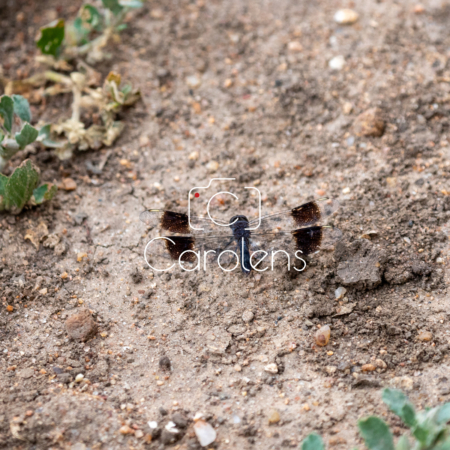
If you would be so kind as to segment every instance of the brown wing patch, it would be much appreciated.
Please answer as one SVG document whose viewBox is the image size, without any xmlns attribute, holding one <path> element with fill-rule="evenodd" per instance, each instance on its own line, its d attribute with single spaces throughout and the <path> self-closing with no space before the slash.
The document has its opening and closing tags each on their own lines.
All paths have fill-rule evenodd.
<svg viewBox="0 0 450 450">
<path fill-rule="evenodd" d="M 296 250 L 300 250 L 304 255 L 308 255 L 317 252 L 320 248 L 322 242 L 323 236 L 323 227 L 319 226 L 311 226 L 313 227 L 304 228 L 292 231 L 294 237 L 296 245 Z"/>
<path fill-rule="evenodd" d="M 172 259 L 179 260 L 181 255 L 181 261 L 190 262 L 195 262 L 195 254 L 191 252 L 186 253 L 183 255 L 181 254 L 187 250 L 194 250 L 195 238 L 188 236 L 169 236 L 165 238 L 166 247 Z"/>
<path fill-rule="evenodd" d="M 291 213 L 296 225 L 301 226 L 309 225 L 318 222 L 321 218 L 322 215 L 320 206 L 314 201 L 311 201 L 293 209 Z"/>
<path fill-rule="evenodd" d="M 175 233 L 179 233 L 188 234 L 190 233 L 188 216 L 187 214 L 169 211 L 165 211 L 161 217 L 160 223 L 160 227 L 165 230 Z"/>
</svg>

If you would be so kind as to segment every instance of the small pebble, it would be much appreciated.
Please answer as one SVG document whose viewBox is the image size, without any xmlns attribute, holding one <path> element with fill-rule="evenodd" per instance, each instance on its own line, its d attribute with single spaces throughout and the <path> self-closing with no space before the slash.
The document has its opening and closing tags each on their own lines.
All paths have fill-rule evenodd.
<svg viewBox="0 0 450 450">
<path fill-rule="evenodd" d="M 350 189 L 349 187 L 345 187 L 342 191 L 343 194 L 348 194 L 350 193 Z"/>
<path fill-rule="evenodd" d="M 212 426 L 206 421 L 200 419 L 195 422 L 194 427 L 194 431 L 199 441 L 200 445 L 204 447 L 214 442 L 216 438 L 216 432 Z"/>
<path fill-rule="evenodd" d="M 366 110 L 355 119 L 353 126 L 355 130 L 355 134 L 358 136 L 363 136 L 380 137 L 384 133 L 385 127 L 385 123 L 381 109 L 377 107 Z"/>
<path fill-rule="evenodd" d="M 245 323 L 249 323 L 250 322 L 254 319 L 254 315 L 252 311 L 247 310 L 243 312 L 242 319 Z"/>
<path fill-rule="evenodd" d="M 270 363 L 264 367 L 264 370 L 269 373 L 275 374 L 278 373 L 278 368 L 277 364 L 274 363 Z"/>
<path fill-rule="evenodd" d="M 150 13 L 151 18 L 159 20 L 163 19 L 164 15 L 164 14 L 163 10 L 159 8 L 154 8 L 156 9 L 152 9 Z"/>
<path fill-rule="evenodd" d="M 276 410 L 272 410 L 270 414 L 268 419 L 269 425 L 272 425 L 277 423 L 280 422 L 280 415 L 278 411 Z"/>
<path fill-rule="evenodd" d="M 88 309 L 84 309 L 78 313 L 68 318 L 65 323 L 66 330 L 70 338 L 80 341 L 84 341 L 92 337 L 97 333 L 98 329 L 96 322 L 93 319 Z"/>
<path fill-rule="evenodd" d="M 335 296 L 336 300 L 341 300 L 345 295 L 347 291 L 344 287 L 340 287 L 335 290 Z"/>
<path fill-rule="evenodd" d="M 7 305 L 6 309 L 7 309 L 8 312 L 13 312 L 14 308 L 12 305 Z"/>
<path fill-rule="evenodd" d="M 374 371 L 376 370 L 376 366 L 372 364 L 364 364 L 361 368 L 362 371 L 365 372 Z"/>
<path fill-rule="evenodd" d="M 194 89 L 199 87 L 201 83 L 201 81 L 199 77 L 195 75 L 193 75 L 186 78 L 186 82 L 189 87 Z"/>
<path fill-rule="evenodd" d="M 77 187 L 77 185 L 75 181 L 71 178 L 64 178 L 62 181 L 62 183 L 61 188 L 67 191 L 71 191 L 76 189 Z"/>
<path fill-rule="evenodd" d="M 343 106 L 343 113 L 347 115 L 351 113 L 353 109 L 353 107 L 352 103 L 348 102 L 345 102 Z"/>
<path fill-rule="evenodd" d="M 188 424 L 188 421 L 184 415 L 180 413 L 175 413 L 172 417 L 172 422 L 174 422 L 177 427 L 182 428 L 186 428 Z"/>
<path fill-rule="evenodd" d="M 127 425 L 125 425 L 121 427 L 119 431 L 120 431 L 120 433 L 125 435 L 126 434 L 134 434 L 134 430 Z"/>
<path fill-rule="evenodd" d="M 143 431 L 141 430 L 136 430 L 135 433 L 135 437 L 139 439 L 143 437 L 144 435 Z"/>
<path fill-rule="evenodd" d="M 150 140 L 148 136 L 146 135 L 141 135 L 139 138 L 139 146 L 142 147 L 148 146 L 150 144 Z"/>
<path fill-rule="evenodd" d="M 329 325 L 325 325 L 315 332 L 315 341 L 316 345 L 321 346 L 326 346 L 328 343 L 330 338 L 331 332 Z"/>
<path fill-rule="evenodd" d="M 79 383 L 80 382 L 84 379 L 84 375 L 80 373 L 79 375 L 78 373 L 75 379 L 75 382 Z"/>
<path fill-rule="evenodd" d="M 417 337 L 417 339 L 424 342 L 428 342 L 432 340 L 433 336 L 433 335 L 431 332 L 427 331 L 421 331 Z"/>
<path fill-rule="evenodd" d="M 211 160 L 206 166 L 206 167 L 209 172 L 215 172 L 217 171 L 219 167 L 219 163 L 217 161 Z"/>
<path fill-rule="evenodd" d="M 166 356 L 162 356 L 159 361 L 159 365 L 160 369 L 166 371 L 170 371 L 171 369 L 171 363 L 170 359 Z"/>
<path fill-rule="evenodd" d="M 288 46 L 288 50 L 291 52 L 301 52 L 303 49 L 302 45 L 297 41 L 291 41 L 293 42 L 289 42 Z"/>
<path fill-rule="evenodd" d="M 381 359 L 377 359 L 375 360 L 375 364 L 379 369 L 383 369 L 383 370 L 387 368 L 387 364 L 382 360 Z"/>
<path fill-rule="evenodd" d="M 84 259 L 82 258 L 86 258 L 87 260 L 88 256 L 87 253 L 83 252 L 79 252 L 77 255 L 77 262 L 80 262 Z"/>
<path fill-rule="evenodd" d="M 329 68 L 333 70 L 341 70 L 345 65 L 345 59 L 343 55 L 338 55 L 330 60 L 328 63 Z"/>
<path fill-rule="evenodd" d="M 237 363 L 234 367 L 234 369 L 236 372 L 240 372 L 242 369 L 242 367 L 238 364 Z"/>
<path fill-rule="evenodd" d="M 349 9 L 341 9 L 337 11 L 336 12 L 334 16 L 334 21 L 339 24 L 344 25 L 349 25 L 354 23 L 358 20 L 359 16 L 358 13 L 353 10 Z"/>
</svg>

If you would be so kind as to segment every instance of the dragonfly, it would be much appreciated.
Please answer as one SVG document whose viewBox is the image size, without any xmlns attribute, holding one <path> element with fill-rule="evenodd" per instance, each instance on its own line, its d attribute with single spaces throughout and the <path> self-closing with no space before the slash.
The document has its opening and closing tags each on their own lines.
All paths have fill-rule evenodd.
<svg viewBox="0 0 450 450">
<path fill-rule="evenodd" d="M 202 252 L 211 259 L 217 258 L 217 252 L 221 252 L 219 256 L 227 265 L 233 258 L 237 260 L 234 268 L 240 265 L 242 272 L 248 275 L 254 270 L 264 271 L 262 261 L 270 254 L 282 252 L 288 255 L 295 254 L 296 258 L 304 261 L 302 257 L 317 253 L 322 247 L 334 244 L 342 235 L 340 230 L 328 224 L 331 218 L 339 207 L 339 203 L 336 199 L 320 198 L 295 207 L 262 216 L 251 220 L 242 214 L 235 215 L 226 221 L 200 216 L 160 209 L 150 209 L 142 212 L 139 217 L 150 229 L 158 228 L 169 234 L 157 237 L 146 249 L 151 257 L 161 257 L 182 263 L 199 263 L 199 256 Z M 205 271 L 207 258 L 203 260 Z M 219 261 L 220 267 L 227 271 L 223 266 Z"/>
</svg>

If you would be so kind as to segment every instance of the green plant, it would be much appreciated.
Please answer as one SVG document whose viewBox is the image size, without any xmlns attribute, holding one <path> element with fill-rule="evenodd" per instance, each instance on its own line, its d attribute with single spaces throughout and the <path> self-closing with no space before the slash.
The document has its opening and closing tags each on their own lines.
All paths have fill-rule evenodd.
<svg viewBox="0 0 450 450">
<path fill-rule="evenodd" d="M 404 393 L 398 390 L 383 389 L 382 398 L 391 411 L 401 418 L 405 425 L 409 427 L 410 431 L 399 439 L 395 446 L 392 434 L 387 424 L 380 418 L 372 416 L 359 420 L 358 425 L 360 433 L 368 449 L 375 450 L 450 450 L 450 427 L 446 425 L 450 420 L 450 402 L 433 408 L 427 408 L 423 411 L 417 412 Z M 311 434 L 301 443 L 301 450 L 321 450 L 325 448 L 321 438 L 315 434 Z"/>
<path fill-rule="evenodd" d="M 138 100 L 140 93 L 128 83 L 122 83 L 120 75 L 111 72 L 104 81 L 103 87 L 95 88 L 90 87 L 88 77 L 80 72 L 72 72 L 70 77 L 52 72 L 55 80 L 73 92 L 72 114 L 69 119 L 61 120 L 55 124 L 47 125 L 41 128 L 40 136 L 43 145 L 53 148 L 60 159 L 66 159 L 71 157 L 74 149 L 84 150 L 91 149 L 99 149 L 102 145 L 110 146 L 120 134 L 124 127 L 123 122 L 115 120 L 118 112 L 124 107 L 132 105 Z M 94 123 L 87 128 L 81 119 L 81 110 L 96 112 L 102 123 Z"/>
<path fill-rule="evenodd" d="M 48 26 L 41 29 L 41 35 L 36 44 L 46 57 L 39 59 L 55 67 L 57 60 L 69 61 L 81 57 L 85 58 L 87 63 L 92 64 L 110 56 L 103 51 L 110 39 L 117 39 L 119 33 L 128 26 L 123 22 L 129 9 L 142 7 L 143 3 L 138 0 L 102 0 L 103 7 L 99 9 L 92 5 L 86 4 L 81 7 L 75 20 L 66 24 L 63 19 L 58 19 Z"/>
<path fill-rule="evenodd" d="M 30 206 L 41 204 L 55 196 L 58 187 L 50 183 L 44 184 L 38 187 L 40 175 L 39 169 L 29 160 L 24 160 L 20 166 L 16 168 L 10 177 L 0 174 L 0 211 L 8 211 L 14 214 L 20 213 L 26 204 Z"/>
<path fill-rule="evenodd" d="M 0 117 L 3 119 L 0 125 L 0 172 L 4 169 L 7 163 L 18 151 L 22 150 L 37 139 L 38 135 L 38 131 L 30 125 L 31 117 L 31 113 L 28 101 L 23 97 L 19 95 L 15 95 L 9 96 L 5 95 L 0 98 Z"/>
</svg>

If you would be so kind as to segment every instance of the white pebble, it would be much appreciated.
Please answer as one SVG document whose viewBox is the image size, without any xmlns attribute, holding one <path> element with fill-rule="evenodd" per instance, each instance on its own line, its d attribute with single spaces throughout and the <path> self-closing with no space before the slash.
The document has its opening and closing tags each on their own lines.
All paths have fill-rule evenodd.
<svg viewBox="0 0 450 450">
<path fill-rule="evenodd" d="M 271 373 L 275 374 L 278 373 L 278 369 L 277 364 L 273 363 L 267 364 L 264 368 L 265 371 Z"/>
<path fill-rule="evenodd" d="M 253 312 L 248 310 L 245 310 L 242 316 L 243 321 L 247 323 L 251 322 L 253 320 L 254 316 Z"/>
<path fill-rule="evenodd" d="M 340 287 L 335 290 L 335 296 L 336 300 L 338 300 L 342 299 L 345 295 L 347 291 L 344 287 Z"/>
<path fill-rule="evenodd" d="M 301 43 L 297 41 L 291 41 L 293 42 L 289 42 L 288 46 L 288 50 L 291 52 L 301 52 L 303 49 Z"/>
<path fill-rule="evenodd" d="M 216 432 L 212 426 L 207 422 L 203 420 L 198 420 L 194 425 L 194 431 L 199 441 L 200 445 L 204 447 L 210 444 L 215 441 L 216 437 Z"/>
<path fill-rule="evenodd" d="M 150 421 L 149 420 L 148 425 L 151 429 L 155 429 L 159 426 L 158 425 L 156 421 Z"/>
<path fill-rule="evenodd" d="M 219 167 L 219 163 L 216 161 L 212 160 L 207 164 L 206 168 L 207 166 L 208 171 L 213 172 L 217 171 Z"/>
<path fill-rule="evenodd" d="M 176 428 L 176 424 L 174 422 L 170 421 L 169 421 L 165 427 L 166 430 L 172 433 L 177 433 L 180 431 Z"/>
<path fill-rule="evenodd" d="M 359 17 L 358 13 L 353 10 L 349 9 L 341 9 L 336 12 L 334 16 L 334 21 L 339 24 L 346 25 L 352 24 L 356 22 L 357 21 Z"/>
<path fill-rule="evenodd" d="M 348 194 L 350 193 L 350 189 L 349 187 L 345 187 L 342 191 L 343 194 Z"/>
<path fill-rule="evenodd" d="M 82 374 L 78 374 L 75 379 L 75 380 L 78 384 L 80 382 L 84 379 L 84 375 Z"/>
<path fill-rule="evenodd" d="M 338 55 L 330 60 L 328 64 L 330 69 L 335 70 L 340 70 L 344 67 L 345 63 L 345 59 L 342 55 Z"/>
<path fill-rule="evenodd" d="M 200 86 L 201 82 L 200 78 L 195 75 L 193 75 L 186 78 L 186 82 L 189 87 L 194 89 Z"/>
</svg>

